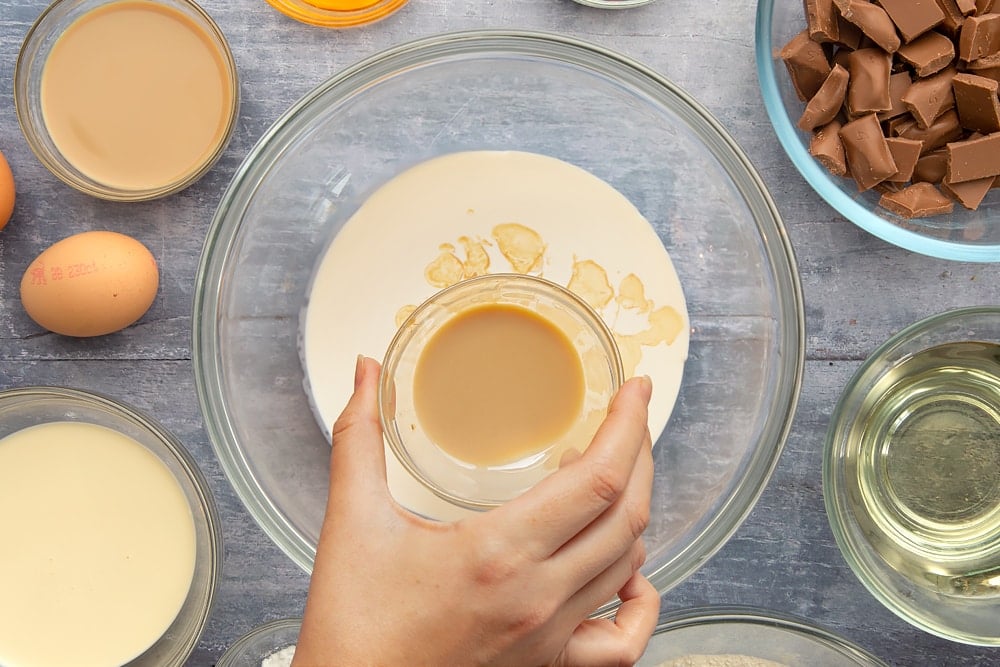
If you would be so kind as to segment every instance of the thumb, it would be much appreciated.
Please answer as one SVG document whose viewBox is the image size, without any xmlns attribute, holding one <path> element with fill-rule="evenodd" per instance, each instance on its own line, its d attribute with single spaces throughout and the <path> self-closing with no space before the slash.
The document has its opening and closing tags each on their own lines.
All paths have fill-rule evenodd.
<svg viewBox="0 0 1000 667">
<path fill-rule="evenodd" d="M 376 360 L 359 355 L 355 373 L 355 391 L 333 426 L 330 472 L 330 504 L 339 498 L 346 498 L 360 492 L 379 495 L 388 495 L 383 439 L 378 407 L 378 385 L 381 369 L 380 364 Z"/>
</svg>

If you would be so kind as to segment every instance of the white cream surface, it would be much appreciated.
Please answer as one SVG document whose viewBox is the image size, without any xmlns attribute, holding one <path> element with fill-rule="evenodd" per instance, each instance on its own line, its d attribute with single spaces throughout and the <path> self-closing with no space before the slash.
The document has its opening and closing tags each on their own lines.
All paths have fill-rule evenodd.
<svg viewBox="0 0 1000 667">
<path fill-rule="evenodd" d="M 103 426 L 77 422 L 53 422 L 22 429 L 0 440 L 0 533 L 5 547 L 0 548 L 0 666 L 15 667 L 43 665 L 110 666 L 125 664 L 156 642 L 174 621 L 188 594 L 194 573 L 196 537 L 193 518 L 182 488 L 166 465 L 137 441 Z"/>
<path fill-rule="evenodd" d="M 651 327 L 655 308 L 675 313 L 679 330 L 671 343 L 631 348 L 642 352 L 633 374 L 649 374 L 655 382 L 649 424 L 654 441 L 666 424 L 676 400 L 687 355 L 690 329 L 682 287 L 670 258 L 655 230 L 637 208 L 611 185 L 583 169 L 553 157 L 519 151 L 472 151 L 449 154 L 420 163 L 391 179 L 369 196 L 334 238 L 316 268 L 302 317 L 300 347 L 309 393 L 318 419 L 326 434 L 350 396 L 357 354 L 382 358 L 408 306 L 416 306 L 446 285 L 448 272 L 463 267 L 469 273 L 521 272 L 541 276 L 570 288 L 591 302 L 616 334 L 636 340 Z M 387 473 L 392 494 L 404 507 L 442 521 L 461 517 L 465 512 L 436 497 L 411 478 L 387 449 Z M 537 262 L 519 261 L 532 252 L 530 240 L 537 246 Z M 497 234 L 500 228 L 525 232 L 519 235 Z"/>
</svg>

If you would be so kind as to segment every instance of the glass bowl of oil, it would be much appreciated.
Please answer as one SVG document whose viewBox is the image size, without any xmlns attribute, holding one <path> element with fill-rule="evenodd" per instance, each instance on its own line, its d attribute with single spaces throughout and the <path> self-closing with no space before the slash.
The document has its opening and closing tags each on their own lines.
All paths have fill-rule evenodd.
<svg viewBox="0 0 1000 667">
<path fill-rule="evenodd" d="M 1000 307 L 977 307 L 948 311 L 921 321 L 901 331 L 873 353 L 852 378 L 833 413 L 825 447 L 823 476 L 825 503 L 832 530 L 850 567 L 872 594 L 894 613 L 917 627 L 947 639 L 975 645 L 1000 645 Z"/>
</svg>

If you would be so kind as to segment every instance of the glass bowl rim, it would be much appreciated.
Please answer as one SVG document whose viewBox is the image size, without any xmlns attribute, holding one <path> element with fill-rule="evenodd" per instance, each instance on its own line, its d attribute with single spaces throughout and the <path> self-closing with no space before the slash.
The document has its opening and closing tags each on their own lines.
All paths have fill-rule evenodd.
<svg viewBox="0 0 1000 667">
<path fill-rule="evenodd" d="M 28 48 L 37 40 L 46 39 L 50 34 L 40 32 L 44 24 L 60 7 L 79 4 L 81 0 L 55 0 L 47 5 L 31 25 L 21 43 L 13 70 L 13 105 L 18 124 L 31 151 L 47 170 L 64 183 L 82 193 L 109 201 L 126 202 L 150 201 L 174 194 L 194 184 L 209 172 L 225 151 L 236 129 L 241 102 L 240 79 L 236 62 L 227 38 L 215 20 L 194 0 L 172 0 L 191 10 L 200 23 L 197 27 L 203 29 L 211 40 L 221 48 L 220 54 L 226 71 L 231 102 L 226 113 L 226 123 L 217 143 L 196 168 L 183 178 L 159 186 L 143 189 L 121 189 L 98 182 L 81 172 L 82 177 L 67 171 L 56 161 L 49 157 L 49 152 L 40 145 L 37 136 L 49 136 L 43 119 L 32 122 L 25 94 L 30 96 L 24 72 Z M 83 16 L 101 7 L 129 0 L 94 0 L 96 5 L 62 28 L 63 31 Z M 149 3 L 164 6 L 171 6 L 160 0 L 142 0 Z"/>
<path fill-rule="evenodd" d="M 865 660 L 873 667 L 888 667 L 886 663 L 870 652 L 837 633 L 826 629 L 802 617 L 793 614 L 746 605 L 711 605 L 686 608 L 666 612 L 661 616 L 654 633 L 653 637 L 675 630 L 708 625 L 735 623 L 764 626 L 789 631 L 798 635 L 807 637 L 819 644 L 848 654 L 852 657 Z"/>
<path fill-rule="evenodd" d="M 243 651 L 246 646 L 261 636 L 275 631 L 296 628 L 301 628 L 303 617 L 289 617 L 268 621 L 253 628 L 243 635 L 239 637 L 225 650 L 216 663 L 216 667 L 224 667 Z M 284 647 L 280 646 L 273 649 L 278 650 Z"/>
<path fill-rule="evenodd" d="M 487 282 L 519 283 L 542 292 L 551 292 L 553 298 L 572 303 L 579 315 L 603 345 L 603 349 L 610 352 L 611 389 L 616 392 L 625 382 L 622 358 L 613 333 L 604 320 L 589 303 L 566 287 L 537 275 L 499 272 L 485 274 L 462 280 L 436 292 L 419 305 L 398 328 L 387 348 L 382 363 L 383 369 L 391 368 L 400 358 L 404 345 L 412 338 L 406 334 L 417 318 L 437 306 L 440 300 Z M 474 510 L 486 510 L 500 506 L 500 502 L 478 500 L 451 492 L 423 473 L 408 454 L 405 446 L 396 435 L 396 429 L 389 429 L 385 407 L 393 391 L 390 387 L 394 378 L 389 373 L 381 373 L 378 389 L 379 420 L 388 446 L 405 470 L 415 479 L 437 496 L 454 505 Z"/>
<path fill-rule="evenodd" d="M 217 589 L 221 579 L 224 554 L 222 519 L 208 481 L 194 457 L 177 437 L 157 420 L 138 408 L 101 392 L 54 385 L 27 385 L 0 390 L 0 404 L 11 398 L 32 398 L 78 402 L 99 409 L 105 409 L 133 422 L 152 435 L 159 444 L 163 446 L 163 451 L 152 453 L 160 460 L 166 451 L 183 470 L 188 481 L 195 490 L 204 517 L 209 539 L 206 545 L 208 571 L 207 576 L 208 584 L 204 606 L 199 606 L 198 622 L 193 625 L 194 632 L 177 644 L 181 650 L 178 654 L 179 662 L 170 664 L 183 664 L 193 652 L 210 619 L 217 595 Z"/>
<path fill-rule="evenodd" d="M 841 215 L 859 227 L 884 241 L 910 251 L 939 259 L 976 262 L 1000 262 L 1000 244 L 986 245 L 971 245 L 949 240 L 937 239 L 897 226 L 876 214 L 850 197 L 832 182 L 831 176 L 804 148 L 797 132 L 783 106 L 778 88 L 771 32 L 775 0 L 760 0 L 757 6 L 755 30 L 755 47 L 756 69 L 765 108 L 779 142 L 799 173 L 821 198 Z"/>
<path fill-rule="evenodd" d="M 759 447 L 746 459 L 746 473 L 699 535 L 650 575 L 650 580 L 661 592 L 685 579 L 719 550 L 749 515 L 775 470 L 792 424 L 800 392 L 805 360 L 805 319 L 801 284 L 793 249 L 776 204 L 746 153 L 706 108 L 668 79 L 632 58 L 593 43 L 558 33 L 509 29 L 480 29 L 434 34 L 385 49 L 329 77 L 293 104 L 265 131 L 237 169 L 224 192 L 206 234 L 195 281 L 192 322 L 192 354 L 197 395 L 210 441 L 224 472 L 241 501 L 272 541 L 306 572 L 310 572 L 315 550 L 263 491 L 235 437 L 229 402 L 220 389 L 224 375 L 220 361 L 217 327 L 223 276 L 243 218 L 230 214 L 247 203 L 239 201 L 241 190 L 253 194 L 268 170 L 259 161 L 274 151 L 271 144 L 296 125 L 308 107 L 333 91 L 354 92 L 389 73 L 398 73 L 418 62 L 438 61 L 444 54 L 487 56 L 500 50 L 561 63 L 571 62 L 592 72 L 601 72 L 600 67 L 609 68 L 645 93 L 655 95 L 659 103 L 672 98 L 679 104 L 673 110 L 683 121 L 705 133 L 698 136 L 723 166 L 752 210 L 755 227 L 762 240 L 762 255 L 774 269 L 776 299 L 781 309 L 775 316 L 791 353 L 776 355 L 778 377 L 772 411 L 761 433 L 768 447 Z M 697 557 L 690 557 L 694 549 L 704 549 Z M 614 608 L 600 612 L 610 616 Z"/>
<path fill-rule="evenodd" d="M 620 9 L 626 9 L 651 4 L 657 0 L 573 0 L 582 5 L 596 8 L 617 10 Z"/>
<path fill-rule="evenodd" d="M 940 624 L 931 623 L 925 613 L 913 613 L 917 608 L 908 603 L 905 596 L 895 594 L 894 589 L 884 583 L 885 577 L 867 563 L 865 544 L 852 535 L 856 525 L 851 511 L 844 505 L 841 478 L 843 469 L 841 452 L 843 448 L 837 435 L 841 431 L 848 405 L 854 398 L 857 387 L 883 372 L 878 369 L 885 357 L 917 336 L 947 322 L 971 316 L 990 316 L 1000 321 L 1000 306 L 970 306 L 946 310 L 921 319 L 901 329 L 873 351 L 849 379 L 832 411 L 824 442 L 822 465 L 822 485 L 824 504 L 829 524 L 840 552 L 855 576 L 876 600 L 905 622 L 943 639 L 979 646 L 1000 646 L 1000 632 L 991 641 L 959 631 L 950 632 Z"/>
</svg>

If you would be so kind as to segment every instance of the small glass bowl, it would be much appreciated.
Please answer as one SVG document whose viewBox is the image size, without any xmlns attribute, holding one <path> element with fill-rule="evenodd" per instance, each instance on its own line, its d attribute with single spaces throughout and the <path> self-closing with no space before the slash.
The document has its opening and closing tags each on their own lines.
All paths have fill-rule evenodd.
<svg viewBox="0 0 1000 667">
<path fill-rule="evenodd" d="M 399 329 L 385 355 L 379 389 L 379 404 L 383 430 L 389 447 L 410 474 L 438 496 L 454 504 L 471 509 L 486 509 L 497 506 L 524 492 L 558 467 L 562 455 L 570 449 L 581 451 L 588 445 L 605 414 L 611 400 L 623 382 L 622 361 L 613 334 L 600 316 L 583 300 L 567 289 L 545 279 L 529 275 L 498 273 L 471 278 L 440 291 L 416 308 Z M 503 465 L 479 467 L 460 461 L 441 450 L 422 427 L 414 402 L 414 379 L 417 363 L 428 340 L 447 322 L 468 309 L 486 304 L 517 306 L 542 315 L 573 343 L 584 370 L 584 400 L 580 417 L 571 429 L 541 451 Z"/>
<path fill-rule="evenodd" d="M 26 387 L 0 391 L 0 439 L 31 426 L 54 422 L 71 421 L 95 424 L 118 432 L 138 442 L 157 457 L 172 473 L 188 501 L 194 523 L 196 540 L 195 566 L 192 581 L 186 598 L 173 622 L 161 637 L 143 653 L 128 663 L 128 667 L 182 667 L 196 646 L 209 618 L 221 570 L 223 554 L 220 518 L 208 484 L 194 460 L 181 443 L 158 423 L 131 407 L 109 398 L 96 394 L 62 387 Z"/>
<path fill-rule="evenodd" d="M 831 417 L 823 459 L 824 500 L 832 531 L 847 562 L 863 585 L 887 608 L 915 627 L 952 641 L 985 646 L 1000 646 L 1000 478 L 995 473 L 1000 460 L 996 434 L 1000 432 L 1000 307 L 972 307 L 943 312 L 906 327 L 877 349 L 850 379 Z M 964 348 L 941 348 L 951 343 L 964 343 Z"/>
<path fill-rule="evenodd" d="M 271 621 L 255 628 L 234 642 L 225 652 L 216 664 L 216 667 L 271 667 L 265 664 L 265 660 L 280 651 L 296 644 L 301 628 L 301 618 L 290 618 Z"/>
<path fill-rule="evenodd" d="M 270 5 L 285 15 L 304 23 L 317 26 L 335 28 L 346 28 L 370 24 L 387 17 L 403 7 L 409 0 L 315 0 L 311 3 L 307 0 L 266 0 Z"/>
<path fill-rule="evenodd" d="M 574 0 L 578 3 L 587 6 L 608 9 L 625 9 L 650 4 L 656 0 Z"/>
<path fill-rule="evenodd" d="M 236 124 L 240 99 L 236 64 L 225 36 L 211 17 L 192 0 L 143 0 L 180 12 L 196 26 L 217 52 L 226 71 L 228 108 L 225 125 L 214 146 L 207 146 L 204 155 L 177 179 L 143 188 L 131 189 L 102 183 L 78 168 L 62 154 L 50 135 L 44 119 L 41 97 L 43 71 L 48 57 L 58 40 L 73 23 L 93 10 L 128 0 L 55 0 L 37 19 L 25 37 L 16 62 L 14 76 L 14 103 L 18 121 L 30 147 L 42 164 L 62 181 L 80 191 L 99 198 L 115 201 L 145 201 L 167 196 L 183 189 L 200 179 L 218 160 L 228 143 Z"/>
<path fill-rule="evenodd" d="M 969 211 L 956 203 L 954 213 L 921 219 L 906 220 L 878 206 L 879 195 L 874 189 L 860 194 L 853 179 L 834 176 L 808 153 L 810 134 L 802 131 L 795 125 L 804 108 L 795 91 L 779 53 L 783 46 L 807 26 L 802 0 L 761 0 L 757 5 L 755 46 L 757 71 L 765 107 L 779 141 L 794 165 L 817 194 L 845 218 L 875 236 L 902 248 L 925 255 L 949 260 L 987 262 L 1000 262 L 1000 196 L 991 193 L 976 211 Z"/>
<path fill-rule="evenodd" d="M 694 655 L 737 655 L 770 661 L 789 666 L 858 667 L 886 667 L 884 662 L 852 643 L 804 619 L 751 607 L 703 607 L 671 612 L 662 617 L 638 667 L 652 667 Z"/>
</svg>

